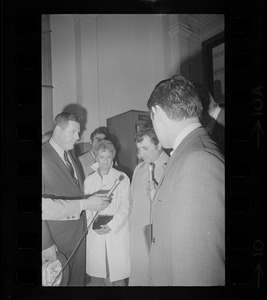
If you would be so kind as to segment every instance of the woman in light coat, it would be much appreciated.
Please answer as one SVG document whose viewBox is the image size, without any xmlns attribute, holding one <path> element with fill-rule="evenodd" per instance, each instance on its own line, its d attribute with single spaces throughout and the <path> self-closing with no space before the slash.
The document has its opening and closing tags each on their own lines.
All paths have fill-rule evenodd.
<svg viewBox="0 0 267 300">
<path fill-rule="evenodd" d="M 103 285 L 108 286 L 117 285 L 122 286 L 126 285 L 125 279 L 129 277 L 130 271 L 129 236 L 128 218 L 129 212 L 129 191 L 130 181 L 126 174 L 117 170 L 112 167 L 116 151 L 112 143 L 107 140 L 102 140 L 97 143 L 94 149 L 94 153 L 99 166 L 97 170 L 86 178 L 84 184 L 84 190 L 85 194 L 107 193 L 112 187 L 115 181 L 120 178 L 120 182 L 111 195 L 112 199 L 108 207 L 100 212 L 99 215 L 110 215 L 114 217 L 105 225 L 101 225 L 101 229 L 96 230 L 90 229 L 87 236 L 86 255 L 86 273 L 91 276 L 91 283 L 88 285 Z M 87 211 L 87 226 L 91 222 L 96 212 Z"/>
</svg>

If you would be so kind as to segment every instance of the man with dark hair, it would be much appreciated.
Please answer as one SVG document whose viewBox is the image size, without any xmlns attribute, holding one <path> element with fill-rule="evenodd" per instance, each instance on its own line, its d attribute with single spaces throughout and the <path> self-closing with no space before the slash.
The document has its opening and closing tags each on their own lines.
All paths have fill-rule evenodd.
<svg viewBox="0 0 267 300">
<path fill-rule="evenodd" d="M 68 258 L 70 257 L 86 227 L 86 220 L 84 210 L 88 209 L 94 211 L 105 209 L 109 204 L 107 197 L 93 196 L 86 198 L 83 192 L 83 181 L 75 158 L 70 151 L 73 149 L 76 142 L 79 138 L 80 126 L 78 118 L 74 115 L 68 112 L 64 112 L 56 116 L 53 133 L 49 141 L 42 145 L 42 244 L 42 261 L 48 261 L 52 262 L 56 260 L 56 250 L 60 251 Z M 84 238 L 69 262 L 70 275 L 69 276 L 69 285 L 74 286 L 83 286 L 85 282 L 85 240 Z"/>
<path fill-rule="evenodd" d="M 168 159 L 168 155 L 164 151 L 156 136 L 152 123 L 145 126 L 135 134 L 135 140 L 138 151 L 138 156 L 142 161 L 136 167 L 134 171 L 130 191 L 131 214 L 130 215 L 130 245 L 131 271 L 129 281 L 129 286 L 144 286 L 148 285 L 148 252 L 145 238 L 143 230 L 146 225 L 150 224 L 150 213 L 151 197 L 149 189 L 153 183 L 150 182 L 151 176 L 155 182 L 159 181 L 164 170 L 164 166 Z M 154 170 L 149 171 L 150 166 Z"/>
<path fill-rule="evenodd" d="M 80 162 L 83 168 L 84 175 L 84 179 L 85 178 L 90 174 L 94 172 L 97 168 L 92 167 L 92 166 L 96 161 L 96 159 L 93 152 L 93 149 L 97 142 L 106 138 L 107 137 L 105 132 L 100 129 L 102 128 L 96 128 L 91 134 L 90 139 L 91 147 L 87 152 L 80 156 L 79 157 Z"/>
<path fill-rule="evenodd" d="M 193 83 L 180 76 L 174 76 L 157 84 L 152 93 L 147 103 L 155 131 L 160 142 L 164 148 L 172 148 L 171 156 L 159 183 L 153 202 L 152 212 L 153 234 L 149 260 L 149 274 L 152 285 L 171 286 L 221 286 L 225 284 L 225 187 L 224 158 L 217 145 L 209 136 L 207 132 L 201 125 L 199 121 L 203 108 Z"/>
</svg>

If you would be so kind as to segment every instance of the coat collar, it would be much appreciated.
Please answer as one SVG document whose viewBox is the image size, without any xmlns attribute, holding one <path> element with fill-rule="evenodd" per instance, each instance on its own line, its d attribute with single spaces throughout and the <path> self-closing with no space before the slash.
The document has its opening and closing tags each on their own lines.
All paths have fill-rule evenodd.
<svg viewBox="0 0 267 300">
<path fill-rule="evenodd" d="M 187 135 L 185 138 L 180 144 L 173 152 L 172 156 L 169 159 L 166 167 L 159 183 L 157 190 L 158 191 L 160 187 L 161 186 L 165 176 L 169 169 L 173 164 L 173 163 L 179 155 L 183 152 L 184 148 L 186 148 L 188 144 L 198 136 L 202 135 L 206 135 L 208 134 L 206 130 L 202 127 L 198 127 Z M 155 199 L 157 197 L 154 197 L 154 201 Z"/>
</svg>

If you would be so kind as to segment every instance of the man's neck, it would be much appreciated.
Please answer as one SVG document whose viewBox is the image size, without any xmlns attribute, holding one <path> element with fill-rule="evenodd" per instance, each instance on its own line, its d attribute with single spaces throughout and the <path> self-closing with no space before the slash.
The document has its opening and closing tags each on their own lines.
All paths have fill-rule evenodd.
<svg viewBox="0 0 267 300">
<path fill-rule="evenodd" d="M 194 118 L 190 118 L 184 119 L 180 121 L 172 121 L 172 125 L 170 129 L 170 138 L 171 144 L 170 148 L 173 148 L 174 146 L 175 141 L 179 134 L 187 127 L 194 123 L 200 122 L 198 117 L 192 117 Z"/>
</svg>

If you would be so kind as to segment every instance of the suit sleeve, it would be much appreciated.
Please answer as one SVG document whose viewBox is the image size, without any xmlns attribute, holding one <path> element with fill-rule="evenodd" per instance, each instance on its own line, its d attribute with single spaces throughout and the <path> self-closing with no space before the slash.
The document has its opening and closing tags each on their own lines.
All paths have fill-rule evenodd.
<svg viewBox="0 0 267 300">
<path fill-rule="evenodd" d="M 179 177 L 174 184 L 176 199 L 173 203 L 172 211 L 170 213 L 170 225 L 173 243 L 176 250 L 176 255 L 173 259 L 173 263 L 174 269 L 182 269 L 183 273 L 175 274 L 175 281 L 183 285 L 188 285 L 194 283 L 202 285 L 215 285 L 224 281 L 224 276 L 225 218 L 225 207 L 224 164 L 215 156 L 203 151 L 191 154 L 184 163 Z"/>
<path fill-rule="evenodd" d="M 42 198 L 42 220 L 76 220 L 80 218 L 81 210 L 81 201 L 79 200 L 62 200 L 58 199 L 54 200 L 49 198 Z"/>
<path fill-rule="evenodd" d="M 47 221 L 42 221 L 42 250 L 44 250 L 50 247 L 54 244 L 55 244 L 50 231 Z"/>
<path fill-rule="evenodd" d="M 81 204 L 79 200 L 69 200 L 53 199 L 42 196 L 42 220 L 76 220 L 80 218 L 81 209 L 80 208 Z M 42 194 L 45 195 L 45 182 L 44 175 L 43 173 L 42 175 Z M 42 164 L 42 168 L 44 174 L 44 168 L 45 164 L 43 159 Z"/>
</svg>

